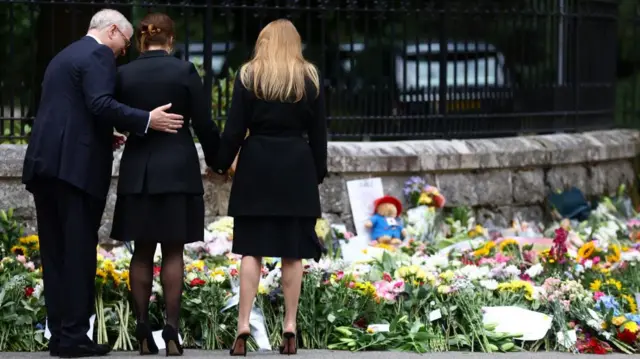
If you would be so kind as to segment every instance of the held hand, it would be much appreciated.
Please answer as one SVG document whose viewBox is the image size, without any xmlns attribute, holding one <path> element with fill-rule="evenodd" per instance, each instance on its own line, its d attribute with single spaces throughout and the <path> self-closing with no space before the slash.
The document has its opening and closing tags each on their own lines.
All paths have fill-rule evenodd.
<svg viewBox="0 0 640 359">
<path fill-rule="evenodd" d="M 164 112 L 171 107 L 171 104 L 166 104 L 168 105 L 161 106 L 151 111 L 150 116 L 150 122 L 149 127 L 155 130 L 164 132 L 173 133 L 177 133 L 177 129 L 181 128 L 183 125 L 183 116 L 175 114 Z"/>
<path fill-rule="evenodd" d="M 228 173 L 223 174 L 219 174 L 212 170 L 211 168 L 207 167 L 205 171 L 205 177 L 212 181 L 216 183 L 225 183 L 230 180 L 230 175 L 229 177 Z"/>
<path fill-rule="evenodd" d="M 127 139 L 128 138 L 124 135 L 118 133 L 114 133 L 113 136 L 112 144 L 113 148 L 113 151 L 115 151 L 122 147 L 125 143 Z"/>
</svg>

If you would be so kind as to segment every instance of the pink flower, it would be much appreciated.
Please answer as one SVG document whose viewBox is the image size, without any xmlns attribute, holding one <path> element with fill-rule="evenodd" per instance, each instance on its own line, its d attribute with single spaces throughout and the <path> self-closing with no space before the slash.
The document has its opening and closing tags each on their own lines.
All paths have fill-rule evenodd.
<svg viewBox="0 0 640 359">
<path fill-rule="evenodd" d="M 350 282 L 348 285 L 348 287 L 352 289 L 355 288 L 356 283 L 354 282 Z"/>
<path fill-rule="evenodd" d="M 398 280 L 393 283 L 393 285 L 394 289 L 400 292 L 403 292 L 405 284 L 403 280 Z"/>
<path fill-rule="evenodd" d="M 535 251 L 531 250 L 528 250 L 523 252 L 523 257 L 527 262 L 532 263 L 536 262 L 536 258 L 537 256 Z"/>
<path fill-rule="evenodd" d="M 29 270 L 32 271 L 36 270 L 35 269 L 35 266 L 33 262 L 28 262 L 24 264 L 24 267 Z"/>
<path fill-rule="evenodd" d="M 497 263 L 507 263 L 511 258 L 507 256 L 505 256 L 501 253 L 499 252 L 495 255 L 495 259 Z"/>
<path fill-rule="evenodd" d="M 388 282 L 391 282 L 393 279 L 390 274 L 385 272 L 383 275 L 383 279 Z"/>
<path fill-rule="evenodd" d="M 340 271 L 336 272 L 336 278 L 337 280 L 341 280 L 344 276 L 344 272 L 343 271 Z"/>
<path fill-rule="evenodd" d="M 594 257 L 592 260 L 594 265 L 595 264 L 596 264 L 600 262 L 600 257 L 596 257 L 598 256 Z"/>
<path fill-rule="evenodd" d="M 600 299 L 601 297 L 605 296 L 605 293 L 598 291 L 596 292 L 594 292 L 594 300 L 596 301 Z"/>
<path fill-rule="evenodd" d="M 478 265 L 481 266 L 486 264 L 487 265 L 492 266 L 497 264 L 497 262 L 495 259 L 491 258 L 482 258 L 478 261 Z"/>
<path fill-rule="evenodd" d="M 21 263 L 24 264 L 26 263 L 26 257 L 23 255 L 18 255 L 17 257 L 16 255 L 16 260 Z"/>
<path fill-rule="evenodd" d="M 351 238 L 355 235 L 351 232 L 348 231 L 344 233 L 344 238 L 347 240 L 351 239 Z"/>
</svg>

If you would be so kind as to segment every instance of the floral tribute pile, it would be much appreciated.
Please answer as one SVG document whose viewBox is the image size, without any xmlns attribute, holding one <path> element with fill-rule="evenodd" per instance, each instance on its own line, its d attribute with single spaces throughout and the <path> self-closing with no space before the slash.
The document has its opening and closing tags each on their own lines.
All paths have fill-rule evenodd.
<svg viewBox="0 0 640 359">
<path fill-rule="evenodd" d="M 601 354 L 612 352 L 634 353 L 640 349 L 638 301 L 640 290 L 640 215 L 632 211 L 624 196 L 602 199 L 587 221 L 580 223 L 565 220 L 544 225 L 514 221 L 511 228 L 486 228 L 476 223 L 472 211 L 465 208 L 446 209 L 444 196 L 418 178 L 410 178 L 405 191 L 409 209 L 403 219 L 410 238 L 398 246 L 370 247 L 363 249 L 366 259 L 349 263 L 342 259 L 341 252 L 354 237 L 345 227 L 320 220 L 316 229 L 330 252 L 321 262 L 306 261 L 299 315 L 300 347 L 345 350 L 388 350 L 433 352 L 454 350 L 496 352 L 551 350 Z M 222 218 L 208 226 L 205 242 L 190 245 L 185 251 L 186 266 L 182 310 L 181 334 L 187 347 L 210 349 L 229 348 L 234 338 L 237 310 L 233 300 L 237 292 L 239 260 L 230 253 L 233 223 L 232 218 Z M 43 287 L 37 235 L 25 236 L 20 225 L 10 210 L 0 212 L 0 351 L 37 351 L 46 348 Z M 109 250 L 98 248 L 95 341 L 112 344 L 118 350 L 135 350 L 134 325 L 130 301 L 128 263 L 131 255 L 124 246 Z M 277 259 L 267 259 L 265 264 L 254 311 L 263 323 L 262 340 L 250 343 L 254 348 L 279 345 L 283 312 L 283 298 L 280 286 L 280 266 Z M 161 286 L 156 277 L 150 310 L 156 330 L 161 328 L 163 315 Z M 529 327 L 537 326 L 537 333 L 515 332 L 523 317 L 493 315 L 517 310 L 534 319 L 527 319 Z"/>
</svg>

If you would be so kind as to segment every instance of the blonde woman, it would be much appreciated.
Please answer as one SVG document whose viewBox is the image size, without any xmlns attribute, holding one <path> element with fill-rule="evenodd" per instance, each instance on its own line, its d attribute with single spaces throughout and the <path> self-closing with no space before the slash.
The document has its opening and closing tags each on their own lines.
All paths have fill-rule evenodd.
<svg viewBox="0 0 640 359">
<path fill-rule="evenodd" d="M 259 34 L 252 59 L 241 68 L 235 82 L 230 113 L 222 136 L 217 162 L 212 169 L 220 175 L 226 174 L 240 149 L 229 201 L 228 214 L 234 217 L 234 233 L 233 252 L 243 256 L 240 271 L 240 296 L 237 338 L 230 352 L 231 356 L 246 355 L 246 342 L 250 334 L 249 317 L 259 283 L 263 257 L 280 257 L 282 265 L 281 282 L 285 299 L 285 313 L 281 354 L 296 354 L 296 317 L 303 270 L 301 258 L 319 259 L 324 249 L 314 231 L 316 220 L 321 214 L 318 186 L 327 174 L 327 140 L 323 93 L 318 72 L 314 66 L 303 58 L 300 35 L 290 21 L 281 19 L 270 23 Z"/>
</svg>

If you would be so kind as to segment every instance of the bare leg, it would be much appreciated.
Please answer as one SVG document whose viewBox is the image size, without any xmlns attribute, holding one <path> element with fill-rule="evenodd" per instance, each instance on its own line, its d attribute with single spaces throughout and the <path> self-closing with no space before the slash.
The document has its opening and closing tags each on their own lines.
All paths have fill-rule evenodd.
<svg viewBox="0 0 640 359">
<path fill-rule="evenodd" d="M 283 332 L 296 333 L 296 329 L 297 313 L 301 289 L 303 270 L 302 261 L 298 259 L 288 259 L 282 258 L 282 274 L 281 281 L 283 288 L 285 304 L 285 313 L 283 327 Z M 283 349 L 285 353 L 294 353 L 296 350 L 294 341 L 290 340 L 286 340 L 283 344 Z"/>
<path fill-rule="evenodd" d="M 250 313 L 252 308 L 259 284 L 262 261 L 261 257 L 244 256 L 241 261 L 240 276 L 239 312 L 238 319 L 238 325 L 237 330 L 238 334 L 250 333 Z M 244 350 L 244 341 L 239 341 L 234 344 L 234 353 L 242 353 Z"/>
</svg>

